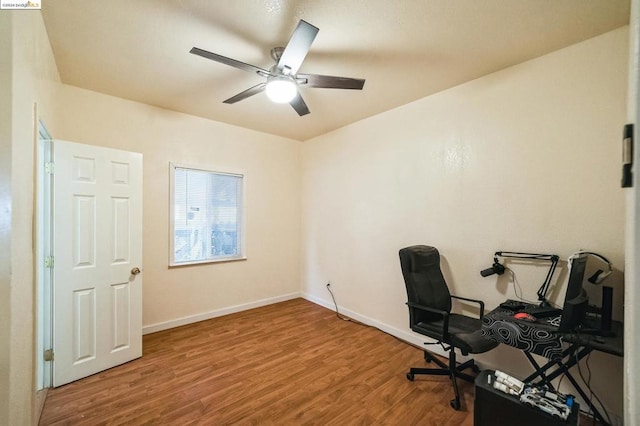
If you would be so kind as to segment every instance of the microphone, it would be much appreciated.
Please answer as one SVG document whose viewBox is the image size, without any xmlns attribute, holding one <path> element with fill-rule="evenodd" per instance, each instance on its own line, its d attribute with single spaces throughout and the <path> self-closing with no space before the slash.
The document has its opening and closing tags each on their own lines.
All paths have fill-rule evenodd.
<svg viewBox="0 0 640 426">
<path fill-rule="evenodd" d="M 482 277 L 486 277 L 495 274 L 502 275 L 505 271 L 505 267 L 501 264 L 498 262 L 497 258 L 494 258 L 494 262 L 492 266 L 492 267 L 480 271 L 480 273 Z"/>
</svg>

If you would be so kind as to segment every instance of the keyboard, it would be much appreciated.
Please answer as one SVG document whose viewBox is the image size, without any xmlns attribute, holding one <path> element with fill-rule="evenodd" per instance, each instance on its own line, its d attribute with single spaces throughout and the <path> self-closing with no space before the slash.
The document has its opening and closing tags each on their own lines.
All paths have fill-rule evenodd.
<svg viewBox="0 0 640 426">
<path fill-rule="evenodd" d="M 545 318 L 549 317 L 558 316 L 562 314 L 562 309 L 551 307 L 530 306 L 523 308 L 523 312 L 530 314 L 537 318 Z"/>
<path fill-rule="evenodd" d="M 520 311 L 525 308 L 526 305 L 522 302 L 517 301 L 513 300 L 507 300 L 507 301 L 500 304 L 500 308 L 501 308 L 516 312 Z"/>
</svg>

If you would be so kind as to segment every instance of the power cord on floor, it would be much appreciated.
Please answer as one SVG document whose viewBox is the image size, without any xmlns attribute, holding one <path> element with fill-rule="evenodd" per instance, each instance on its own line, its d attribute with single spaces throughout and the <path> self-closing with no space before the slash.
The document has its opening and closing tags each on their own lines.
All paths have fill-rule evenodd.
<svg viewBox="0 0 640 426">
<path fill-rule="evenodd" d="M 612 424 L 611 419 L 608 412 L 606 408 L 600 399 L 595 393 L 591 387 L 590 380 L 591 382 L 591 369 L 589 363 L 591 353 L 588 354 L 585 360 L 585 364 L 587 368 L 588 372 L 588 376 L 587 380 L 583 374 L 576 352 L 576 362 L 579 374 L 582 380 L 586 385 L 590 393 L 590 400 L 595 399 L 603 410 L 608 422 L 608 424 Z M 592 410 L 591 414 L 593 419 L 593 424 L 596 424 L 595 412 Z"/>
<path fill-rule="evenodd" d="M 332 291 L 330 282 L 326 284 L 326 287 L 330 294 L 334 304 L 335 308 L 336 316 L 340 319 L 344 321 L 347 321 L 356 323 L 362 325 L 367 326 L 369 326 L 365 324 L 347 317 L 342 316 L 339 312 L 336 300 L 334 295 Z"/>
<path fill-rule="evenodd" d="M 325 285 L 330 294 L 333 301 L 337 318 L 341 320 L 350 322 L 366 327 L 375 329 L 384 333 L 403 343 L 408 344 L 415 347 L 416 346 L 394 335 L 375 326 L 369 325 L 356 320 L 349 317 L 344 316 L 339 313 L 338 306 L 333 292 L 331 288 L 331 283 L 329 282 Z M 422 350 L 424 349 L 418 348 Z"/>
</svg>

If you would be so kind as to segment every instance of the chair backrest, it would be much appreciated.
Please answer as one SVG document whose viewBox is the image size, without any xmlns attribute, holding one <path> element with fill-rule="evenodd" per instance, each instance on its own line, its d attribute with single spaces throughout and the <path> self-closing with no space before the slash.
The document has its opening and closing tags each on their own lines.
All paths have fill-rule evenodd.
<svg viewBox="0 0 640 426">
<path fill-rule="evenodd" d="M 448 312 L 451 311 L 451 296 L 447 285 L 440 268 L 440 256 L 438 250 L 434 247 L 422 245 L 417 245 L 404 248 L 399 251 L 401 267 L 406 287 L 408 301 L 428 307 Z M 412 325 L 421 322 L 428 322 L 442 317 L 435 315 L 431 315 L 422 311 L 410 309 L 410 321 Z"/>
</svg>

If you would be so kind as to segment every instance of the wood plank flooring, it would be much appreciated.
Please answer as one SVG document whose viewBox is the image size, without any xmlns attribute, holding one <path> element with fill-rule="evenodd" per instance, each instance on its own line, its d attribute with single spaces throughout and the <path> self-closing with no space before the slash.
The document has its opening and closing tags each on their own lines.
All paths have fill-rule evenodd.
<svg viewBox="0 0 640 426">
<path fill-rule="evenodd" d="M 449 404 L 454 392 L 447 376 L 421 376 L 410 382 L 404 377 L 409 367 L 426 365 L 422 351 L 378 330 L 339 319 L 334 312 L 302 299 L 280 303 L 144 336 L 142 358 L 67 385 L 49 391 L 39 425 L 372 425 L 473 425 L 473 385 L 459 380 L 463 400 L 461 411 L 454 411 Z"/>
</svg>

